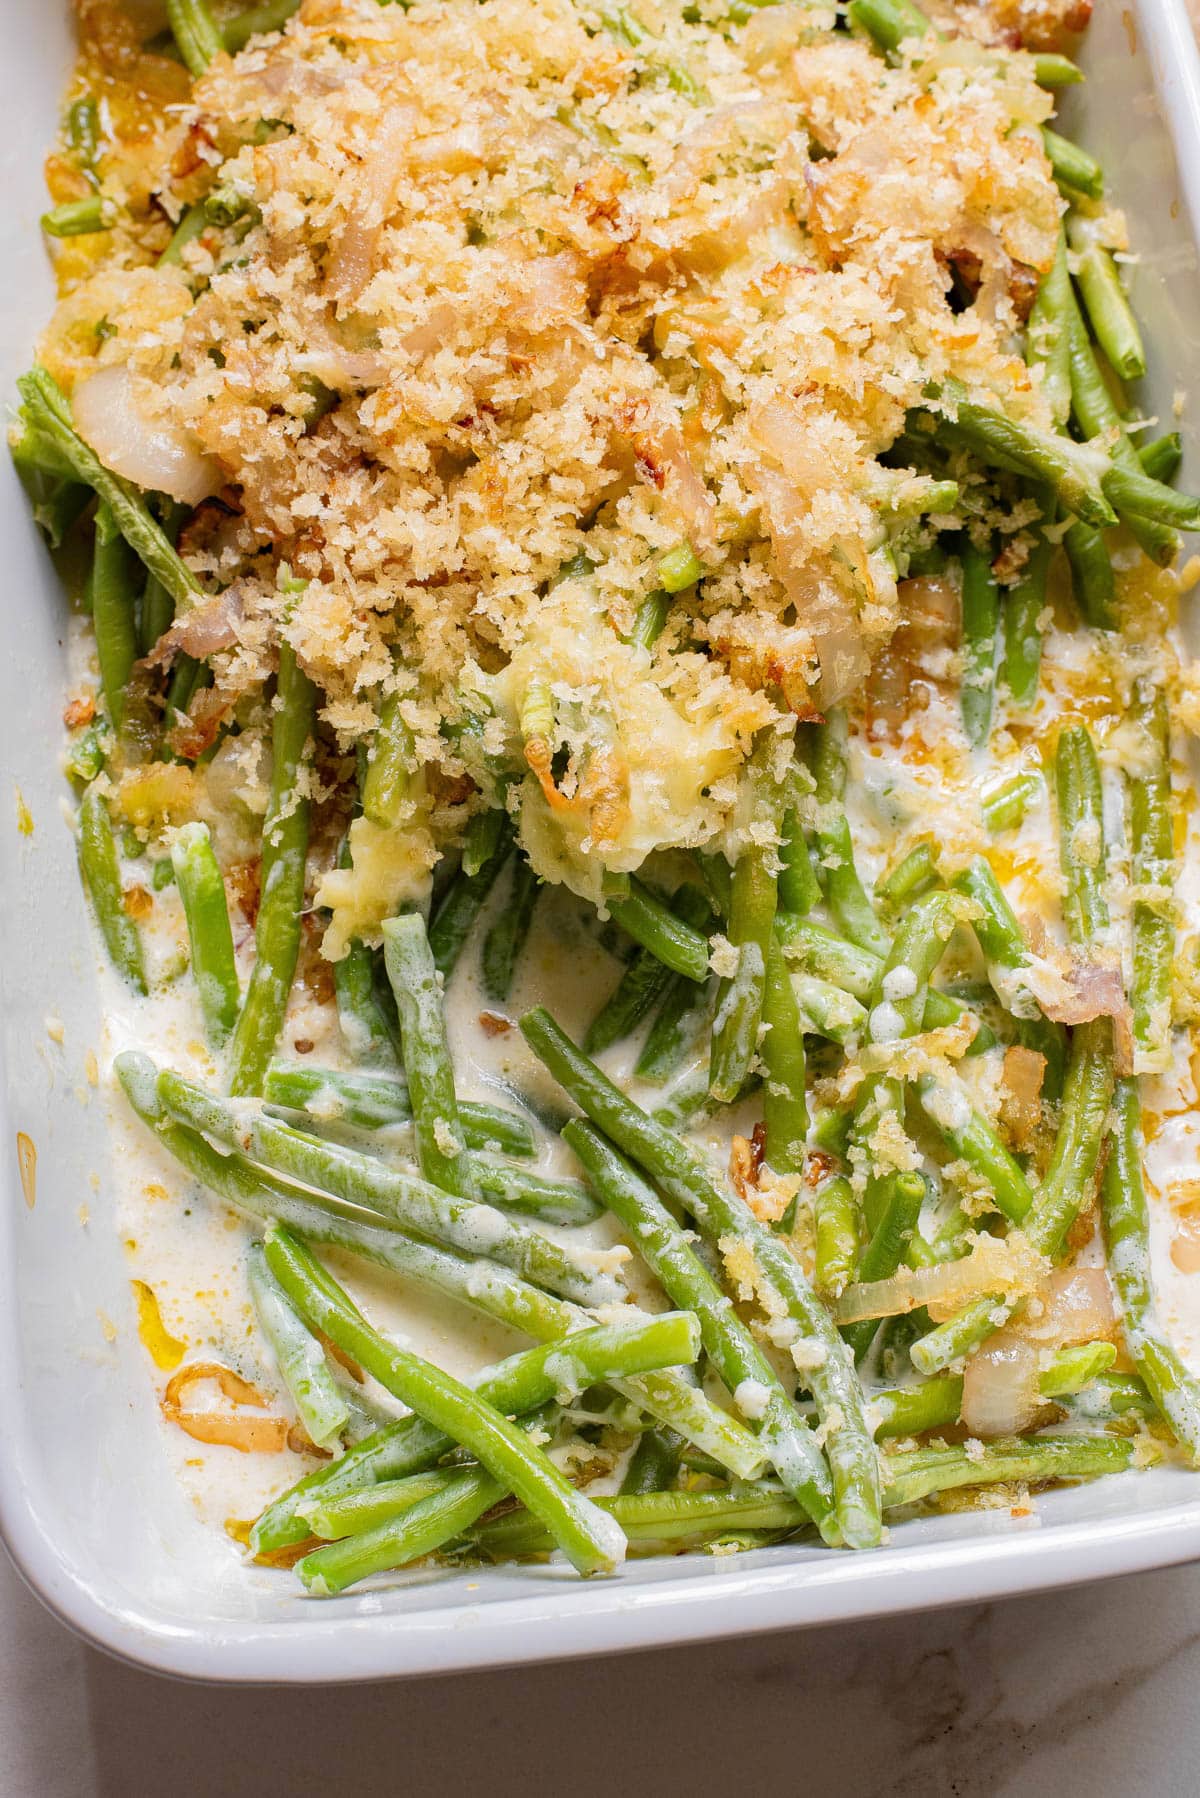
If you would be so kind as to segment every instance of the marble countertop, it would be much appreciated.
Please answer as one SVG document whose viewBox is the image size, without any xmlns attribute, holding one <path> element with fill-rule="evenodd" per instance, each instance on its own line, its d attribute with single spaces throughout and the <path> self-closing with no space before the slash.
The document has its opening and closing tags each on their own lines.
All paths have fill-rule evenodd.
<svg viewBox="0 0 1200 1798">
<path fill-rule="evenodd" d="M 1200 1565 L 1051 1595 L 903 1619 L 502 1673 L 332 1690 L 224 1690 L 175 1684 L 123 1667 L 77 1642 L 27 1593 L 0 1553 L 0 1793 L 11 1798 L 342 1798 L 352 1765 L 355 1790 L 451 1798 L 477 1784 L 493 1798 L 525 1798 L 550 1784 L 579 1798 L 757 1791 L 871 1798 L 1192 1798 L 1200 1787 L 1200 1728 L 1194 1698 L 1200 1676 Z"/>
</svg>

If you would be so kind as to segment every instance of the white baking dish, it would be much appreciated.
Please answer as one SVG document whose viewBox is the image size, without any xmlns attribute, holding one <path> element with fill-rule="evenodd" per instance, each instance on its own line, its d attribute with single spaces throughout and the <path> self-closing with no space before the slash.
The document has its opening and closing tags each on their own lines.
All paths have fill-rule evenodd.
<svg viewBox="0 0 1200 1798">
<path fill-rule="evenodd" d="M 66 1623 L 118 1655 L 166 1672 L 217 1680 L 332 1681 L 506 1664 L 959 1603 L 1179 1562 L 1200 1555 L 1200 1478 L 1177 1471 L 1129 1476 L 1041 1500 L 1036 1518 L 1015 1526 L 1004 1511 L 907 1522 L 884 1551 L 854 1556 L 786 1546 L 723 1560 L 692 1558 L 632 1564 L 616 1579 L 584 1584 L 559 1568 L 462 1574 L 415 1573 L 386 1590 L 315 1602 L 279 1574 L 243 1565 L 232 1543 L 197 1522 L 163 1455 L 145 1362 L 132 1325 L 127 1274 L 106 1194 L 104 1116 L 83 1085 L 83 1056 L 98 1027 L 94 962 L 57 775 L 65 612 L 57 586 L 5 457 L 0 472 L 4 631 L 0 670 L 0 920 L 0 1008 L 5 1076 L 0 1104 L 3 1180 L 0 1240 L 0 1527 L 23 1575 Z M 1071 124 L 1103 158 L 1142 253 L 1135 293 L 1153 351 L 1152 406 L 1169 422 L 1175 390 L 1200 387 L 1200 68 L 1182 0 L 1105 0 L 1086 45 L 1089 87 L 1068 101 Z M 66 0 L 43 12 L 32 0 L 0 0 L 9 50 L 0 69 L 0 283 L 0 391 L 7 399 L 49 306 L 51 286 L 36 225 L 44 202 L 40 171 L 71 50 Z M 36 1207 L 27 1209 L 16 1173 L 15 1132 L 33 1137 L 39 1154 Z M 1187 417 L 1192 487 L 1200 480 L 1200 433 Z M 47 1013 L 65 1022 L 65 1052 L 49 1051 Z M 17 832 L 16 787 L 35 821 L 31 837 Z"/>
</svg>

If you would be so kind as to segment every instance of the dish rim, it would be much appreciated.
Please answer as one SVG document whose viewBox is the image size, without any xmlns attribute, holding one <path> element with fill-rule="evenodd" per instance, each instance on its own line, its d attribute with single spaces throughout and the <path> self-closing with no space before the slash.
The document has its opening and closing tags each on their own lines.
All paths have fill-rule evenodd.
<svg viewBox="0 0 1200 1798">
<path fill-rule="evenodd" d="M 884 1551 L 884 1556 L 814 1558 L 797 1580 L 794 1561 L 764 1555 L 705 1565 L 694 1574 L 626 1588 L 618 1581 L 567 1585 L 550 1568 L 542 1592 L 473 1605 L 458 1599 L 437 1609 L 347 1614 L 339 1604 L 317 1603 L 311 1620 L 187 1623 L 89 1584 L 69 1562 L 43 1521 L 49 1510 L 27 1468 L 37 1464 L 19 1384 L 0 1379 L 0 1536 L 24 1582 L 73 1633 L 127 1664 L 153 1673 L 216 1684 L 322 1684 L 440 1674 L 651 1648 L 979 1602 L 1164 1567 L 1200 1557 L 1200 1497 L 1159 1509 Z M 1135 0 L 1137 27 L 1144 41 L 1194 241 L 1200 247 L 1200 56 L 1183 0 Z M 0 1356 L 9 1367 L 21 1366 L 19 1306 L 0 1304 Z M 6 1163 L 0 1178 L 0 1198 L 11 1214 L 18 1201 L 14 1170 Z M 15 1127 L 6 1084 L 0 1092 L 0 1133 L 10 1142 Z M 15 1270 L 6 1243 L 0 1249 L 0 1291 L 12 1291 Z"/>
</svg>

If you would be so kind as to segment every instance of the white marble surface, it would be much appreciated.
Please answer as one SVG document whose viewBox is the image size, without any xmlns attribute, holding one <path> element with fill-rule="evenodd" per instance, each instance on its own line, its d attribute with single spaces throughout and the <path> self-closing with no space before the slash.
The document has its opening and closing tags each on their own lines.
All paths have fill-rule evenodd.
<svg viewBox="0 0 1200 1798">
<path fill-rule="evenodd" d="M 440 1798 L 476 1789 L 495 1798 L 568 1790 L 574 1798 L 676 1798 L 676 1794 L 844 1794 L 849 1798 L 1192 1798 L 1200 1789 L 1200 1566 L 1070 1592 L 902 1620 L 494 1674 L 333 1690 L 224 1690 L 172 1684 L 120 1666 L 77 1642 L 40 1608 L 0 1555 L 0 1796 L 12 1798 L 338 1798 L 352 1790 Z"/>
</svg>

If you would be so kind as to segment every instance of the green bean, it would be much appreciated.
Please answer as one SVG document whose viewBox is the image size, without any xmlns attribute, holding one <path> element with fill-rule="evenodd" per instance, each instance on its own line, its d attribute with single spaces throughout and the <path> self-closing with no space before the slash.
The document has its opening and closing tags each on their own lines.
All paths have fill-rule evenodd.
<svg viewBox="0 0 1200 1798">
<path fill-rule="evenodd" d="M 263 1116 L 235 1136 L 256 1160 L 273 1170 L 352 1204 L 394 1218 L 403 1228 L 471 1255 L 481 1255 L 513 1269 L 534 1284 L 588 1307 L 617 1302 L 624 1296 L 620 1283 L 577 1261 L 570 1252 L 487 1204 L 455 1199 L 427 1183 L 339 1145 L 327 1144 Z M 163 1099 L 183 1121 L 195 1123 L 166 1090 Z M 521 1171 L 513 1169 L 513 1184 L 522 1181 Z"/>
<path fill-rule="evenodd" d="M 362 807 L 364 816 L 381 828 L 394 829 L 400 821 L 409 793 L 414 767 L 415 752 L 413 735 L 400 710 L 405 701 L 405 695 L 391 693 L 384 701 L 369 754 L 366 775 L 362 783 Z"/>
<path fill-rule="evenodd" d="M 172 845 L 171 862 L 184 910 L 189 936 L 192 969 L 210 1045 L 220 1048 L 236 1024 L 240 1003 L 240 989 L 224 881 L 213 850 L 208 826 L 192 822 L 180 828 Z"/>
<path fill-rule="evenodd" d="M 1090 1196 L 1099 1164 L 1114 1081 L 1111 1024 L 1105 1019 L 1077 1027 L 1072 1040 L 1060 1124 L 1050 1166 L 1024 1221 L 1024 1233 L 1034 1252 L 1057 1258 L 1070 1227 Z M 1010 1317 L 1016 1304 L 1002 1294 L 992 1293 L 972 1301 L 909 1348 L 912 1362 L 923 1375 L 936 1373 L 982 1342 Z"/>
<path fill-rule="evenodd" d="M 1200 499 L 1182 494 L 1147 475 L 1138 464 L 1136 452 L 1129 446 L 1132 454 L 1128 461 L 1118 457 L 1104 477 L 1104 492 L 1135 534 L 1137 524 L 1151 523 L 1167 529 L 1193 531 L 1200 527 Z"/>
<path fill-rule="evenodd" d="M 859 1002 L 870 998 L 882 967 L 882 957 L 856 946 L 818 922 L 780 913 L 776 922 L 784 954 L 820 983 L 841 988 Z M 802 1012 L 808 1012 L 815 1030 L 838 1039 L 857 1025 L 858 1013 L 850 1012 L 839 1018 L 829 1009 L 823 1016 L 817 1006 L 820 996 L 817 986 L 796 985 Z M 966 1007 L 950 995 L 929 987 L 922 1022 L 923 1031 L 956 1025 L 968 1014 Z M 994 1045 L 996 1036 L 982 1020 L 976 1020 L 978 1027 L 967 1054 L 975 1055 Z"/>
<path fill-rule="evenodd" d="M 991 1440 L 980 1451 L 976 1446 L 938 1444 L 885 1458 L 885 1505 L 889 1508 L 910 1504 L 937 1492 L 959 1487 L 1012 1481 L 1037 1482 L 1096 1478 L 1126 1469 L 1133 1461 L 1133 1443 L 1104 1435 L 1043 1435 Z"/>
<path fill-rule="evenodd" d="M 1060 230 L 1055 260 L 1040 286 L 1028 320 L 1026 360 L 1039 374 L 1041 388 L 1056 424 L 1063 427 L 1069 416 L 1071 403 L 1069 330 L 1070 276 L 1067 258 L 1065 234 Z"/>
<path fill-rule="evenodd" d="M 765 1160 L 777 1173 L 803 1172 L 808 1121 L 806 1098 L 806 1063 L 801 1012 L 781 947 L 773 933 L 767 951 L 762 1020 L 766 1028 L 760 1052 L 764 1067 L 763 1114 L 765 1129 Z"/>
<path fill-rule="evenodd" d="M 650 651 L 665 627 L 671 603 L 671 593 L 663 588 L 648 593 L 639 604 L 630 633 L 626 640 L 630 644 Z"/>
<path fill-rule="evenodd" d="M 114 203 L 95 193 L 83 198 L 60 204 L 42 214 L 40 220 L 41 228 L 47 235 L 60 238 L 91 234 L 111 229 L 117 220 L 118 210 Z"/>
<path fill-rule="evenodd" d="M 332 1597 L 373 1574 L 393 1570 L 431 1554 L 446 1541 L 462 1534 L 505 1495 L 505 1483 L 476 1466 L 451 1473 L 434 1491 L 405 1509 L 399 1516 L 311 1551 L 295 1564 L 295 1572 L 307 1590 L 316 1597 Z"/>
<path fill-rule="evenodd" d="M 1112 561 L 1102 532 L 1076 521 L 1069 526 L 1063 538 L 1063 546 L 1071 569 L 1073 590 L 1077 607 L 1084 622 L 1096 629 L 1115 630 L 1118 624 L 1115 578 Z"/>
<path fill-rule="evenodd" d="M 301 1501 L 298 1510 L 313 1534 L 327 1541 L 361 1534 L 393 1521 L 422 1500 L 442 1491 L 459 1477 L 460 1470 L 451 1467 L 429 1470 L 393 1480 L 384 1480 L 362 1488 L 325 1496 L 319 1489 L 313 1497 Z"/>
<path fill-rule="evenodd" d="M 683 1445 L 675 1433 L 659 1428 L 651 1428 L 643 1433 L 639 1439 L 625 1471 L 620 1489 L 621 1496 L 638 1496 L 666 1491 L 674 1486 L 681 1463 Z"/>
<path fill-rule="evenodd" d="M 727 928 L 729 941 L 737 951 L 736 971 L 721 981 L 713 1023 L 710 1064 L 710 1093 L 719 1102 L 731 1102 L 742 1087 L 757 1053 L 777 899 L 774 849 L 754 838 L 742 846 L 732 873 Z M 783 788 L 771 778 L 764 760 L 775 748 L 769 740 L 756 750 L 749 775 L 753 798 L 753 822 L 768 827 L 777 838 L 782 812 Z M 799 1034 L 790 993 L 786 993 L 781 959 L 776 986 L 777 1009 L 787 1014 L 793 1043 Z"/>
<path fill-rule="evenodd" d="M 1006 595 L 1004 609 L 1004 637 L 1002 677 L 1014 706 L 1025 710 L 1035 703 L 1039 683 L 1044 629 L 1042 619 L 1047 607 L 1047 578 L 1053 555 L 1053 544 L 1042 530 L 1038 530 L 1029 557 L 1021 574 Z"/>
<path fill-rule="evenodd" d="M 836 985 L 796 971 L 790 977 L 800 1027 L 805 1033 L 821 1036 L 844 1045 L 863 1034 L 866 1023 L 866 1009 L 859 1001 Z"/>
<path fill-rule="evenodd" d="M 1002 1003 L 1016 1015 L 1029 1015 L 1037 1010 L 1025 982 L 1031 956 L 1021 927 L 988 861 L 979 855 L 953 879 L 952 886 L 972 901 L 978 911 L 970 922 L 987 964 L 988 976 Z"/>
<path fill-rule="evenodd" d="M 91 593 L 96 647 L 107 713 L 114 730 L 120 736 L 125 723 L 127 690 L 138 653 L 133 572 L 136 564 L 128 545 L 116 529 L 110 509 L 102 504 L 97 513 Z"/>
<path fill-rule="evenodd" d="M 1043 145 L 1055 179 L 1059 185 L 1073 190 L 1095 200 L 1102 199 L 1104 192 L 1104 175 L 1100 164 L 1086 150 L 1043 125 L 1042 130 Z"/>
<path fill-rule="evenodd" d="M 887 1279 L 894 1275 L 905 1257 L 911 1238 L 916 1231 L 925 1194 L 925 1182 L 918 1173 L 893 1173 L 886 1178 L 879 1200 L 879 1220 L 863 1250 L 854 1277 L 861 1284 Z M 842 1334 L 857 1362 L 865 1356 L 878 1330 L 878 1319 L 866 1318 L 843 1327 Z"/>
<path fill-rule="evenodd" d="M 354 939 L 342 959 L 332 964 L 339 1027 L 343 1043 L 356 1065 L 372 1067 L 396 1067 L 397 1053 L 387 1019 L 378 1001 L 373 957 L 369 948 L 359 939 Z M 347 862 L 350 854 L 346 844 L 345 849 Z"/>
<path fill-rule="evenodd" d="M 714 989 L 711 981 L 699 983 L 680 975 L 674 975 L 636 1064 L 635 1072 L 638 1078 L 657 1083 L 669 1078 L 697 1048 L 710 1023 Z M 673 907 L 680 919 L 695 929 L 707 940 L 715 926 L 706 896 L 697 886 L 685 886 L 676 896 Z"/>
<path fill-rule="evenodd" d="M 672 596 L 693 585 L 702 577 L 704 570 L 690 544 L 684 541 L 660 558 L 657 569 L 657 576 L 660 587 Z"/>
<path fill-rule="evenodd" d="M 413 1127 L 420 1167 L 426 1179 L 446 1192 L 464 1199 L 478 1200 L 479 1192 L 462 1134 L 442 1006 L 441 986 L 422 919 L 415 912 L 385 921 L 383 928 L 385 963 L 400 1017 L 403 1057 L 413 1115 Z"/>
<path fill-rule="evenodd" d="M 813 1201 L 815 1236 L 815 1282 L 821 1293 L 831 1298 L 837 1298 L 853 1278 L 859 1255 L 859 1213 L 852 1189 L 844 1177 L 838 1175 L 826 1181 L 818 1191 Z"/>
<path fill-rule="evenodd" d="M 316 689 L 300 667 L 290 644 L 280 645 L 278 682 L 272 728 L 273 765 L 270 797 L 264 827 L 261 866 L 261 894 L 257 919 L 255 964 L 229 1050 L 230 1091 L 240 1095 L 259 1092 L 283 1024 L 299 953 L 309 827 L 308 772 L 311 760 L 316 708 Z"/>
<path fill-rule="evenodd" d="M 506 1003 L 510 995 L 520 957 L 530 932 L 539 892 L 539 882 L 531 864 L 522 856 L 513 861 L 512 889 L 503 913 L 490 927 L 484 942 L 482 961 L 484 986 L 489 998 L 498 1003 Z"/>
<path fill-rule="evenodd" d="M 154 575 L 147 574 L 141 600 L 139 623 L 139 650 L 143 657 L 149 656 L 174 619 L 175 603 L 170 593 Z M 173 503 L 163 521 L 164 534 L 173 545 L 177 543 L 180 528 L 188 509 Z"/>
<path fill-rule="evenodd" d="M 78 98 L 71 104 L 66 117 L 64 136 L 73 162 L 84 171 L 94 171 L 100 152 L 100 129 L 98 104 L 94 95 L 88 94 Z"/>
<path fill-rule="evenodd" d="M 477 1154 L 474 1163 L 476 1176 L 482 1192 L 503 1207 L 549 1223 L 565 1226 L 578 1226 L 594 1220 L 600 1209 L 584 1183 L 575 1180 L 540 1176 L 519 1165 L 492 1156 Z"/>
<path fill-rule="evenodd" d="M 1134 902 L 1132 911 L 1133 975 L 1130 992 L 1135 1046 L 1146 1069 L 1163 1068 L 1170 1063 L 1171 991 L 1175 944 L 1175 927 L 1172 907 L 1175 860 L 1169 760 L 1169 723 L 1165 694 L 1153 681 L 1143 677 L 1134 681 L 1132 716 L 1141 729 L 1145 746 L 1145 763 L 1136 763 L 1128 773 L 1129 816 Z"/>
<path fill-rule="evenodd" d="M 201 77 L 213 58 L 224 50 L 221 34 L 205 0 L 165 0 L 168 24 L 185 66 L 193 77 Z"/>
<path fill-rule="evenodd" d="M 468 822 L 463 839 L 461 862 L 462 872 L 469 878 L 479 874 L 496 855 L 511 831 L 511 822 L 506 811 L 497 806 L 474 814 Z"/>
<path fill-rule="evenodd" d="M 889 54 L 894 54 L 905 40 L 925 37 L 931 33 L 939 37 L 926 15 L 910 0 L 852 0 L 846 11 L 849 22 L 865 30 L 880 49 Z"/>
<path fill-rule="evenodd" d="M 969 744 L 975 748 L 986 741 L 990 728 L 994 694 L 997 633 L 999 621 L 999 589 L 991 570 L 991 558 L 968 541 L 962 551 L 962 608 L 964 659 L 960 700 L 964 729 Z"/>
<path fill-rule="evenodd" d="M 413 1114 L 406 1083 L 380 1074 L 344 1073 L 311 1065 L 271 1063 L 263 1087 L 263 1098 L 270 1104 L 306 1113 L 311 1128 L 324 1121 L 363 1130 L 376 1130 L 408 1122 Z M 510 1155 L 532 1157 L 535 1151 L 532 1133 L 524 1118 L 500 1106 L 461 1101 L 458 1109 L 464 1139 L 469 1149 L 494 1149 Z"/>
<path fill-rule="evenodd" d="M 459 870 L 435 914 L 428 933 L 429 944 L 435 966 L 444 979 L 449 977 L 500 873 L 510 857 L 512 845 L 510 834 L 506 831 L 496 853 L 473 874 Z"/>
<path fill-rule="evenodd" d="M 1146 374 L 1146 360 L 1142 337 L 1110 252 L 1072 228 L 1072 247 L 1076 253 L 1075 277 L 1092 330 L 1112 368 L 1123 380 L 1139 380 Z"/>
<path fill-rule="evenodd" d="M 1108 909 L 1103 893 L 1105 850 L 1101 773 L 1094 746 L 1086 727 L 1077 726 L 1060 733 L 1056 754 L 1056 779 L 1059 825 L 1060 855 L 1067 888 L 1064 903 L 1064 915 L 1070 940 L 1082 945 L 1091 944 L 1108 922 Z"/>
<path fill-rule="evenodd" d="M 1107 1266 L 1123 1311 L 1125 1342 L 1136 1367 L 1168 1425 L 1194 1465 L 1200 1463 L 1200 1384 L 1188 1371 L 1167 1338 L 1157 1314 L 1151 1269 L 1149 1216 L 1142 1165 L 1141 1110 L 1136 1081 L 1121 1078 L 1116 1084 L 1114 1099 L 1115 1121 L 1101 1191 L 1101 1212 L 1107 1251 Z"/>
<path fill-rule="evenodd" d="M 128 483 L 109 471 L 73 428 L 69 403 L 46 369 L 36 366 L 16 382 L 24 403 L 23 412 L 31 426 L 46 437 L 59 454 L 68 462 L 78 480 L 93 488 L 109 506 L 118 529 L 149 571 L 156 576 L 185 610 L 204 596 L 199 584 L 181 560 L 140 494 Z"/>
<path fill-rule="evenodd" d="M 993 834 L 1016 828 L 1022 821 L 1031 804 L 1041 795 L 1043 784 L 1039 776 L 1031 773 L 1015 775 L 995 788 L 986 790 L 981 796 L 981 811 L 985 828 Z"/>
<path fill-rule="evenodd" d="M 778 896 L 780 908 L 796 915 L 806 915 L 820 902 L 821 890 L 812 863 L 811 855 L 803 827 L 796 811 L 790 808 L 784 815 L 779 850 Z"/>
<path fill-rule="evenodd" d="M 1164 435 L 1141 448 L 1138 453 L 1144 472 L 1159 482 L 1168 483 L 1172 481 L 1180 468 L 1183 452 L 1181 433 L 1176 431 Z"/>
<path fill-rule="evenodd" d="M 875 886 L 875 897 L 891 910 L 918 896 L 936 883 L 938 876 L 934 852 L 931 844 L 925 840 L 913 848 Z"/>
<path fill-rule="evenodd" d="M 623 1294 L 619 1283 L 578 1263 L 565 1249 L 501 1214 L 492 1206 L 447 1194 L 429 1183 L 341 1145 L 330 1144 L 263 1115 L 246 1116 L 168 1069 L 159 1076 L 158 1095 L 172 1115 L 211 1139 L 242 1151 L 274 1173 L 366 1211 L 392 1218 L 406 1230 L 469 1255 L 481 1255 L 513 1269 L 534 1283 L 588 1306 L 616 1302 Z"/>
<path fill-rule="evenodd" d="M 963 1390 L 962 1376 L 942 1374 L 910 1387 L 892 1389 L 873 1394 L 872 1407 L 876 1419 L 876 1439 L 920 1434 L 952 1425 L 959 1421 Z M 1096 1342 L 1057 1352 L 1038 1376 L 1038 1390 L 1042 1397 L 1052 1401 L 1076 1396 L 1107 1371 L 1116 1357 L 1116 1348 L 1109 1342 Z"/>
<path fill-rule="evenodd" d="M 876 1440 L 916 1435 L 955 1424 L 959 1418 L 962 1403 L 963 1383 L 962 1376 L 940 1375 L 914 1386 L 876 1392 L 872 1399 L 872 1411 L 877 1420 L 875 1431 Z"/>
<path fill-rule="evenodd" d="M 369 1217 L 332 1199 L 303 1190 L 249 1163 L 241 1154 L 222 1154 L 196 1132 L 172 1120 L 157 1093 L 158 1072 L 147 1056 L 123 1052 L 113 1065 L 130 1105 L 169 1151 L 195 1178 L 245 1215 L 262 1223 L 276 1217 L 309 1239 L 347 1250 L 500 1321 L 511 1328 L 548 1342 L 591 1323 L 587 1313 L 534 1287 L 499 1265 L 471 1260 L 411 1237 L 387 1219 Z M 741 1478 L 752 1477 L 764 1463 L 753 1437 L 680 1376 L 668 1370 L 610 1382 L 630 1400 Z"/>
<path fill-rule="evenodd" d="M 947 384 L 945 395 L 955 406 L 954 420 L 940 423 L 937 436 L 948 445 L 967 449 L 986 464 L 1026 476 L 1028 480 L 1049 489 L 1054 499 L 1072 514 L 1093 525 L 1104 527 L 1115 523 L 1115 513 L 1102 484 L 1111 467 L 1098 448 L 1058 436 L 963 398 L 956 384 Z"/>
<path fill-rule="evenodd" d="M 1072 406 L 1079 429 L 1087 439 L 1102 438 L 1111 443 L 1112 464 L 1105 477 L 1106 489 L 1111 478 L 1123 470 L 1127 479 L 1147 483 L 1152 491 L 1149 504 L 1158 505 L 1172 490 L 1150 479 L 1143 469 L 1137 453 L 1124 431 L 1121 416 L 1095 358 L 1082 317 L 1072 292 L 1067 316 L 1071 369 Z M 1134 496 L 1137 503 L 1123 511 L 1124 499 L 1114 495 L 1113 502 L 1144 553 L 1161 566 L 1170 565 L 1180 545 L 1169 519 L 1165 523 L 1140 514 L 1148 501 L 1145 493 L 1139 489 Z"/>
<path fill-rule="evenodd" d="M 596 1054 L 632 1033 L 664 997 L 675 981 L 680 979 L 647 949 L 639 949 L 623 974 L 617 986 L 588 1026 L 584 1045 L 589 1053 Z"/>
<path fill-rule="evenodd" d="M 269 1268 L 261 1244 L 250 1244 L 247 1267 L 250 1290 L 259 1324 L 274 1354 L 282 1378 L 303 1425 L 312 1441 L 322 1449 L 337 1443 L 349 1419 L 349 1411 L 327 1362 L 325 1352 L 299 1317 Z"/>
<path fill-rule="evenodd" d="M 209 220 L 203 203 L 188 207 L 181 216 L 166 247 L 159 257 L 157 267 L 183 266 L 183 253 L 187 246 L 201 236 L 209 226 Z"/>
<path fill-rule="evenodd" d="M 705 1352 L 748 1419 L 787 1487 L 812 1519 L 828 1531 L 831 1520 L 830 1478 L 811 1432 L 799 1420 L 779 1379 L 714 1278 L 687 1241 L 686 1234 L 651 1188 L 594 1128 L 574 1119 L 562 1133 L 605 1203 L 614 1214 L 673 1302 L 698 1316 Z M 529 1039 L 536 1053 L 543 1055 L 542 1017 L 533 1014 L 534 1032 Z M 557 1056 L 546 1063 L 560 1079 Z"/>
<path fill-rule="evenodd" d="M 849 825 L 841 803 L 846 777 L 847 747 L 847 726 L 845 714 L 840 708 L 831 712 L 816 732 L 815 769 L 819 812 L 814 832 L 829 903 L 844 933 L 852 942 L 880 957 L 887 952 L 888 940 L 857 873 Z"/>
<path fill-rule="evenodd" d="M 251 37 L 280 31 L 298 9 L 300 0 L 264 0 L 264 3 L 249 8 L 225 19 L 220 29 L 224 48 L 232 55 L 243 49 Z"/>
<path fill-rule="evenodd" d="M 597 1128 L 605 1131 L 621 1149 L 638 1160 L 670 1199 L 692 1213 L 704 1237 L 716 1246 L 729 1237 L 745 1246 L 753 1262 L 760 1296 L 774 1316 L 787 1318 L 824 1353 L 819 1365 L 809 1372 L 809 1383 L 823 1420 L 835 1419 L 827 1446 L 838 1520 L 847 1543 L 857 1547 L 877 1539 L 876 1470 L 864 1419 L 862 1394 L 849 1357 L 823 1304 L 816 1298 L 796 1260 L 781 1238 L 760 1224 L 743 1202 L 709 1178 L 700 1157 L 622 1095 L 576 1048 L 544 1010 L 527 1014 L 520 1026 L 537 1055 Z M 789 1416 L 772 1401 L 769 1384 L 767 1426 L 774 1431 L 776 1417 L 787 1421 L 788 1443 L 808 1443 L 794 1435 Z M 607 1165 L 623 1178 L 622 1165 L 606 1153 Z M 774 1461 L 786 1483 L 796 1478 Z"/>
<path fill-rule="evenodd" d="M 686 924 L 638 881 L 632 880 L 627 898 L 610 900 L 608 907 L 611 916 L 634 941 L 654 954 L 668 968 L 696 982 L 705 981 L 708 973 L 709 951 L 707 939 L 691 926 Z"/>
<path fill-rule="evenodd" d="M 998 1209 L 1014 1224 L 1022 1223 L 1033 1203 L 1033 1193 L 1020 1167 L 986 1119 L 972 1109 L 961 1086 L 947 1087 L 928 1076 L 919 1081 L 918 1090 L 923 1111 L 956 1155 L 989 1187 Z"/>
<path fill-rule="evenodd" d="M 1033 57 L 1037 83 L 1044 88 L 1054 91 L 1082 82 L 1085 78 L 1080 68 L 1066 56 L 1056 52 L 1036 52 Z"/>
<path fill-rule="evenodd" d="M 141 938 L 137 925 L 125 906 L 116 846 L 106 799 L 95 787 L 89 787 L 81 801 L 79 851 L 81 871 L 97 922 L 111 963 L 133 989 L 143 995 L 148 992 Z"/>
<path fill-rule="evenodd" d="M 624 1556 L 624 1536 L 585 1498 L 576 1492 L 552 1463 L 532 1445 L 521 1430 L 473 1390 L 407 1350 L 385 1340 L 366 1321 L 341 1288 L 282 1226 L 270 1225 L 265 1236 L 265 1253 L 272 1271 L 297 1310 L 392 1393 L 429 1422 L 473 1453 L 504 1490 L 512 1490 L 540 1520 L 580 1573 L 611 1572 Z"/>
<path fill-rule="evenodd" d="M 1117 1357 L 1116 1345 L 1106 1341 L 1096 1341 L 1065 1349 L 1056 1354 L 1050 1366 L 1039 1374 L 1038 1386 L 1040 1395 L 1049 1399 L 1057 1399 L 1075 1396 L 1112 1367 Z"/>
</svg>

